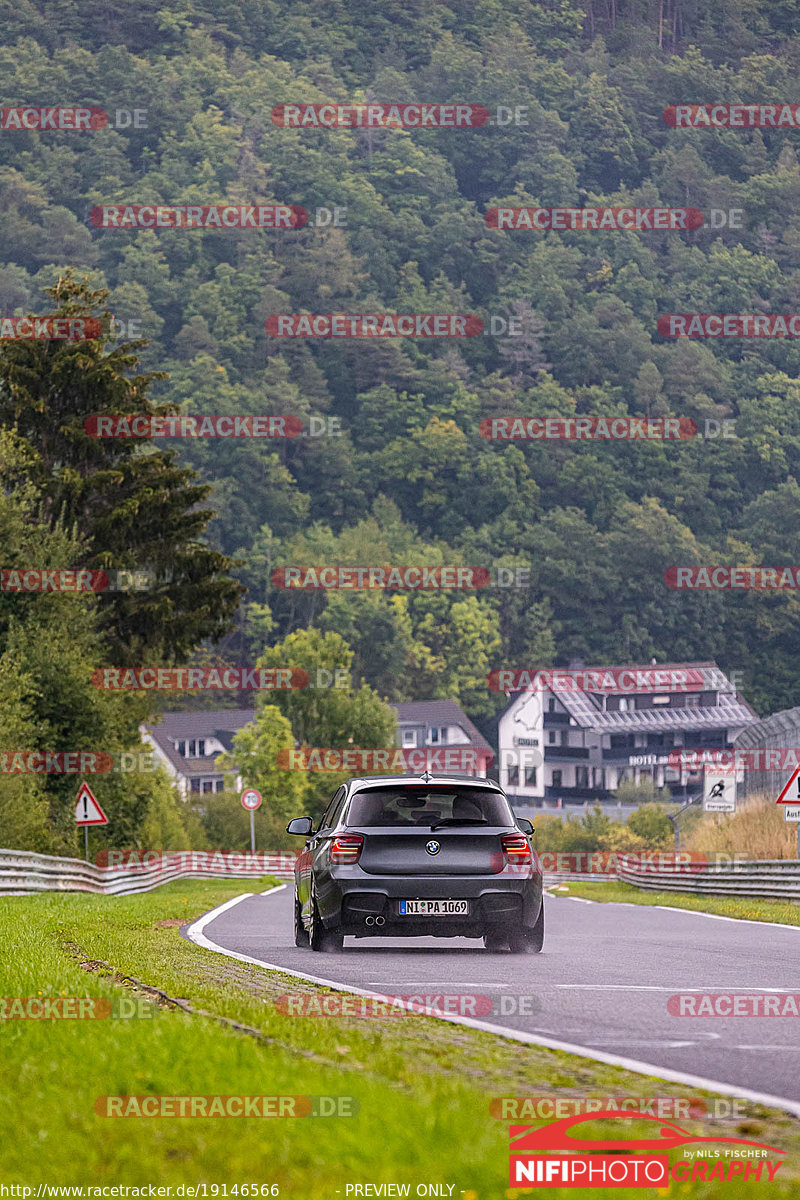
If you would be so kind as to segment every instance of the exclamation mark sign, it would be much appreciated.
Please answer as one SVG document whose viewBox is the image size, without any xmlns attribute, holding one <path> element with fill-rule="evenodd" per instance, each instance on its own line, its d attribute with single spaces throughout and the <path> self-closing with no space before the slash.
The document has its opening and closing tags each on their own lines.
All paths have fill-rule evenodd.
<svg viewBox="0 0 800 1200">
<path fill-rule="evenodd" d="M 82 798 L 83 800 L 83 819 L 88 819 L 88 803 L 87 799 L 84 794 Z"/>
</svg>

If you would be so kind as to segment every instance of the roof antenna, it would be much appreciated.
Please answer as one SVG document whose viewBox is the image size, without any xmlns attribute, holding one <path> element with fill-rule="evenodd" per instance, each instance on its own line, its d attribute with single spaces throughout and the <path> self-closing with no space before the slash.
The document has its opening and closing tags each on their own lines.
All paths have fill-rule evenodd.
<svg viewBox="0 0 800 1200">
<path fill-rule="evenodd" d="M 432 779 L 432 775 L 426 769 L 421 777 L 423 781 L 427 783 Z"/>
</svg>

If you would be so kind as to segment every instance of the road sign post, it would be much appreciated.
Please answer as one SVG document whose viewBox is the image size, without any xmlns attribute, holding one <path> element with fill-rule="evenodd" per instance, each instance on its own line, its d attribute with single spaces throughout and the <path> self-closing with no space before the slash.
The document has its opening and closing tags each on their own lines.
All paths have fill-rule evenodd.
<svg viewBox="0 0 800 1200">
<path fill-rule="evenodd" d="M 75 815 L 76 825 L 84 827 L 85 840 L 85 861 L 89 861 L 88 827 L 94 825 L 108 825 L 108 819 L 88 785 L 82 781 L 77 795 L 75 809 Z"/>
<path fill-rule="evenodd" d="M 251 852 L 255 853 L 255 838 L 254 813 L 260 806 L 262 802 L 262 797 L 260 792 L 252 787 L 243 791 L 241 798 L 241 805 L 250 812 Z"/>
</svg>

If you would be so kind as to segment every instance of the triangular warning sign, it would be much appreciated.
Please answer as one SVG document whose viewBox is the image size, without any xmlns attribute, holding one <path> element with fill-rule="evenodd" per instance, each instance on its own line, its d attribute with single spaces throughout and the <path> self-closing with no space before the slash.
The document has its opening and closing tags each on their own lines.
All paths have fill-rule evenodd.
<svg viewBox="0 0 800 1200">
<path fill-rule="evenodd" d="M 108 819 L 88 785 L 84 781 L 80 787 L 76 801 L 75 812 L 76 824 L 80 826 L 97 825 L 103 825 L 108 824 Z"/>
<path fill-rule="evenodd" d="M 782 804 L 790 804 L 795 805 L 800 803 L 800 780 L 797 779 L 800 775 L 800 763 L 792 773 L 775 803 Z M 796 787 L 792 786 L 798 781 Z"/>
</svg>

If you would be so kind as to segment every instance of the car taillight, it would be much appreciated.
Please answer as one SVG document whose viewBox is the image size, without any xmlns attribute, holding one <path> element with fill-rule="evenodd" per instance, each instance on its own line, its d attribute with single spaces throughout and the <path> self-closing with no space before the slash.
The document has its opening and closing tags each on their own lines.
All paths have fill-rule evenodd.
<svg viewBox="0 0 800 1200">
<path fill-rule="evenodd" d="M 330 851 L 330 862 L 337 864 L 354 864 L 358 861 L 363 845 L 363 836 L 359 834 L 351 835 L 338 835 L 333 840 Z"/>
<path fill-rule="evenodd" d="M 517 866 L 532 863 L 531 849 L 526 837 L 521 834 L 504 834 L 501 839 L 506 860 L 508 864 Z"/>
</svg>

